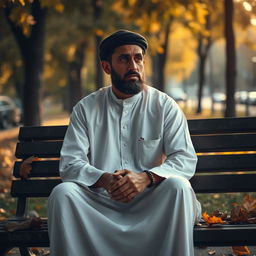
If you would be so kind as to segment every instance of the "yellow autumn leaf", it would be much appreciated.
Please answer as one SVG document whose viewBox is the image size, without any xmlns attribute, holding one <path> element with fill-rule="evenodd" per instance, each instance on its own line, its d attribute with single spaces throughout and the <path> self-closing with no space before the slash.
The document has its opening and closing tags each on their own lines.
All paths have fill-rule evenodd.
<svg viewBox="0 0 256 256">
<path fill-rule="evenodd" d="M 161 27 L 159 22 L 155 21 L 153 21 L 152 23 L 151 21 L 150 28 L 150 32 L 153 33 L 157 33 L 160 29 Z"/>
<path fill-rule="evenodd" d="M 103 36 L 104 33 L 102 29 L 96 29 L 95 32 L 96 35 L 99 36 Z"/>
<path fill-rule="evenodd" d="M 18 0 L 21 5 L 24 6 L 25 6 L 25 1 L 23 0 Z"/>
<path fill-rule="evenodd" d="M 60 3 L 56 3 L 58 4 L 55 4 L 54 8 L 56 8 L 54 9 L 60 13 L 62 13 L 64 10 L 64 5 Z"/>
<path fill-rule="evenodd" d="M 128 0 L 129 5 L 132 6 L 136 4 L 136 0 Z"/>
<path fill-rule="evenodd" d="M 160 46 L 157 48 L 157 53 L 162 54 L 164 53 L 164 48 Z"/>
</svg>

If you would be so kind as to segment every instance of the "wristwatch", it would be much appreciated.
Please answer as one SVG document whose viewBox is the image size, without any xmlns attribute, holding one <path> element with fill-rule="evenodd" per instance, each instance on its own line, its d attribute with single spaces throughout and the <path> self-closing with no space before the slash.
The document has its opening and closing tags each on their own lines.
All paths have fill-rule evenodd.
<svg viewBox="0 0 256 256">
<path fill-rule="evenodd" d="M 155 186 L 155 179 L 153 173 L 147 170 L 144 170 L 144 171 L 148 176 L 151 182 L 150 183 L 148 186 L 149 187 L 153 186 L 154 184 Z"/>
</svg>

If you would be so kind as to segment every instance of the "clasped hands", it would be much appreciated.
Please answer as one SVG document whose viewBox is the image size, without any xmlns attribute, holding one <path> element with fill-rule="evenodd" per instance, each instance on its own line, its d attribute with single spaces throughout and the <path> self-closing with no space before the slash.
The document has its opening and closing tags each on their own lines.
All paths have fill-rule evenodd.
<svg viewBox="0 0 256 256">
<path fill-rule="evenodd" d="M 106 189 L 110 196 L 112 200 L 113 200 L 126 203 L 130 201 L 134 198 L 140 193 L 144 191 L 146 187 L 150 184 L 150 180 L 148 176 L 145 172 L 138 173 L 125 169 L 123 170 L 117 170 L 113 173 L 104 173 L 99 180 L 95 185 L 98 187 L 102 187 Z"/>
</svg>

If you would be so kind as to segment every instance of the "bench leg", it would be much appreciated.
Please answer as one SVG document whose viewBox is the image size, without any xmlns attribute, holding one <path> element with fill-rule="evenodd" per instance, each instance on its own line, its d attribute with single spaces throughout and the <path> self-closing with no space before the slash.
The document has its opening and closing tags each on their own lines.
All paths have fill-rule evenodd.
<svg viewBox="0 0 256 256">
<path fill-rule="evenodd" d="M 5 256 L 6 255 L 8 251 L 12 249 L 12 247 L 0 247 L 0 256 Z"/>
<path fill-rule="evenodd" d="M 30 248 L 24 247 L 19 247 L 20 255 L 23 256 L 32 256 L 32 254 L 30 250 L 28 249 Z"/>
</svg>

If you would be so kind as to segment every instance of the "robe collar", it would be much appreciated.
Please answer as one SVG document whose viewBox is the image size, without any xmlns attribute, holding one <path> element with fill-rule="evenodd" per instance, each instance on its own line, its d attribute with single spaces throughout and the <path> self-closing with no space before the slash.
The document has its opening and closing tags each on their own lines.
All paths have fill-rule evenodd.
<svg viewBox="0 0 256 256">
<path fill-rule="evenodd" d="M 112 86 L 110 88 L 110 95 L 113 101 L 120 105 L 128 104 L 130 105 L 134 105 L 142 96 L 142 91 L 135 95 L 129 98 L 125 99 L 121 99 L 117 98 L 115 94 L 113 93 Z"/>
</svg>

